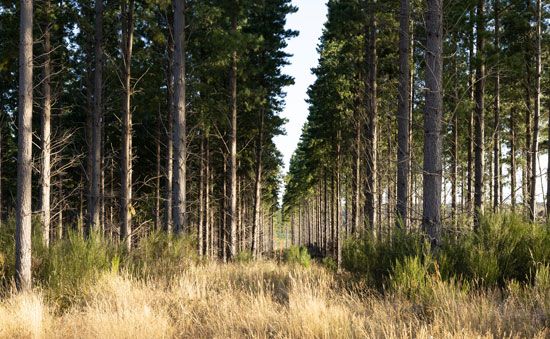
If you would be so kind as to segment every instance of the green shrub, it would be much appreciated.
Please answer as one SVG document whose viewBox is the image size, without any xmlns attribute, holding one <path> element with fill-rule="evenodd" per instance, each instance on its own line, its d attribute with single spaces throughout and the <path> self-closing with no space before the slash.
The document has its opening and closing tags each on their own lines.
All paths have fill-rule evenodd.
<svg viewBox="0 0 550 339">
<path fill-rule="evenodd" d="M 130 254 L 125 256 L 122 260 L 122 267 L 130 271 L 135 275 L 144 277 L 152 275 L 170 277 L 189 266 L 189 263 L 198 261 L 198 256 L 196 248 L 196 239 L 190 236 L 173 236 L 169 235 L 164 232 L 155 232 L 139 240 L 135 247 Z"/>
<path fill-rule="evenodd" d="M 418 256 L 406 257 L 402 260 L 398 260 L 393 267 L 390 276 L 390 286 L 393 291 L 414 300 L 425 297 L 430 294 L 431 287 L 429 283 L 431 277 L 429 272 L 430 268 L 430 264 L 425 262 Z"/>
<path fill-rule="evenodd" d="M 322 266 L 324 267 L 331 272 L 337 272 L 338 268 L 337 262 L 331 257 L 326 257 L 322 259 Z"/>
<path fill-rule="evenodd" d="M 284 261 L 289 264 L 295 264 L 300 265 L 304 267 L 310 267 L 311 258 L 307 250 L 308 249 L 304 247 L 292 246 L 284 252 Z"/>
<path fill-rule="evenodd" d="M 54 242 L 49 249 L 42 254 L 42 260 L 35 273 L 37 280 L 43 285 L 47 286 L 55 293 L 70 295 L 77 293 L 81 285 L 86 282 L 91 281 L 102 273 L 114 269 L 113 265 L 117 260 L 118 256 L 116 248 L 102 239 L 100 235 L 93 234 L 89 239 L 84 239 L 79 235 L 73 232 L 69 232 L 68 238 L 61 241 Z"/>
<path fill-rule="evenodd" d="M 249 263 L 253 261 L 253 256 L 251 251 L 247 250 L 243 251 L 240 251 L 235 257 L 235 261 L 241 263 Z"/>
</svg>

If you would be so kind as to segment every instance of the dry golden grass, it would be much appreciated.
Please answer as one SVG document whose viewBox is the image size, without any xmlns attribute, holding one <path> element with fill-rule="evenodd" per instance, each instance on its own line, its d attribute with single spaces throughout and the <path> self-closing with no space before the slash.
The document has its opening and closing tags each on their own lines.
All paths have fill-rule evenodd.
<svg viewBox="0 0 550 339">
<path fill-rule="evenodd" d="M 550 301 L 549 291 L 513 289 L 504 297 L 497 291 L 465 292 L 441 282 L 434 283 L 431 294 L 416 303 L 398 293 L 386 296 L 365 292 L 365 288 L 351 284 L 342 276 L 336 277 L 322 268 L 314 266 L 308 269 L 269 262 L 258 262 L 249 264 L 223 264 L 210 263 L 190 267 L 180 274 L 166 281 L 156 277 L 143 282 L 126 275 L 110 273 L 104 275 L 98 280 L 87 283 L 78 299 L 73 300 L 68 308 L 62 309 L 38 291 L 29 294 L 13 295 L 0 302 L 0 337 L 93 338 L 234 338 L 244 337 L 265 338 L 464 338 L 549 337 Z"/>
</svg>

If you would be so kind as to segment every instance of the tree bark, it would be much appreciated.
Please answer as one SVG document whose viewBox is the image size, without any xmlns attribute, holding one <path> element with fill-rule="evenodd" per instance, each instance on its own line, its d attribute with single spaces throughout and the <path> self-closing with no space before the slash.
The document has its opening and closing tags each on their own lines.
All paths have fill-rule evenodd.
<svg viewBox="0 0 550 339">
<path fill-rule="evenodd" d="M 536 190 L 537 168 L 537 163 L 539 143 L 539 123 L 540 115 L 541 93 L 541 56 L 542 52 L 541 47 L 541 40 L 542 32 L 541 28 L 542 24 L 542 9 L 541 0 L 537 0 L 536 19 L 536 53 L 535 76 L 535 98 L 533 122 L 533 137 L 531 145 L 531 171 L 530 196 L 529 215 L 531 221 L 535 221 L 537 213 L 536 208 Z"/>
<path fill-rule="evenodd" d="M 174 150 L 173 145 L 174 106 L 173 99 L 174 92 L 173 89 L 174 81 L 173 77 L 174 43 L 172 30 L 169 31 L 167 42 L 167 53 L 168 57 L 167 74 L 167 79 L 166 83 L 167 87 L 167 98 L 168 106 L 166 139 L 166 160 L 165 177 L 166 181 L 165 194 L 165 214 L 164 227 L 167 234 L 171 234 L 173 230 L 172 203 L 173 183 L 173 154 Z M 173 27 L 173 17 L 169 13 L 168 17 L 169 27 Z"/>
<path fill-rule="evenodd" d="M 494 192 L 493 195 L 493 211 L 497 213 L 500 202 L 500 183 L 501 185 L 500 172 L 501 168 L 500 163 L 501 152 L 500 151 L 500 0 L 495 0 L 494 6 L 495 26 L 495 47 L 497 55 L 495 82 L 495 99 L 494 125 L 495 130 L 493 136 L 493 149 L 494 173 L 493 178 L 494 182 L 493 187 Z"/>
<path fill-rule="evenodd" d="M 485 129 L 484 122 L 485 116 L 484 102 L 485 80 L 485 62 L 484 64 L 485 41 L 484 37 L 485 31 L 485 0 L 479 0 L 477 7 L 477 48 L 475 95 L 476 108 L 475 121 L 475 163 L 474 208 L 474 228 L 477 229 L 479 227 L 480 217 L 483 212 L 484 184 L 484 145 Z"/>
<path fill-rule="evenodd" d="M 44 59 L 43 70 L 43 105 L 41 131 L 41 186 L 41 200 L 42 232 L 42 241 L 44 246 L 48 248 L 50 241 L 50 237 L 51 209 L 50 204 L 51 158 L 51 44 L 50 19 L 51 5 L 50 0 L 45 0 L 44 5 L 45 17 L 43 39 L 44 39 L 43 46 Z"/>
<path fill-rule="evenodd" d="M 517 187 L 516 180 L 517 175 L 516 168 L 516 125 L 515 112 L 515 108 L 513 107 L 510 113 L 510 124 L 511 128 L 510 145 L 510 160 L 511 194 L 511 204 L 512 212 L 515 212 L 516 202 L 516 191 Z"/>
<path fill-rule="evenodd" d="M 469 113 L 468 128 L 468 143 L 467 166 L 467 197 L 466 201 L 467 209 L 466 207 L 467 215 L 471 215 L 472 212 L 474 191 L 472 186 L 474 179 L 474 149 L 475 145 L 474 140 L 474 109 L 470 109 Z M 468 63 L 469 65 L 469 93 L 470 101 L 473 103 L 475 99 L 474 90 L 475 83 L 474 60 L 474 27 L 475 13 L 474 9 L 471 9 L 469 15 L 470 19 L 469 46 L 468 45 L 469 51 L 468 55 L 469 59 Z"/>
<path fill-rule="evenodd" d="M 89 157 L 91 173 L 91 181 L 88 208 L 88 217 L 86 231 L 86 236 L 89 236 L 100 227 L 100 210 L 101 162 L 101 141 L 102 109 L 103 56 L 103 0 L 96 0 L 95 5 L 95 22 L 94 51 L 95 59 L 94 82 L 94 104 L 91 122 L 92 124 L 91 153 Z"/>
<path fill-rule="evenodd" d="M 409 99 L 410 85 L 410 57 L 409 53 L 410 43 L 410 0 L 401 0 L 400 17 L 399 61 L 400 65 L 399 76 L 399 85 L 398 108 L 397 116 L 398 130 L 397 175 L 397 220 L 396 224 L 398 228 L 407 229 L 407 211 L 409 195 L 409 159 L 410 155 L 409 142 L 409 117 L 410 103 Z"/>
<path fill-rule="evenodd" d="M 186 208 L 186 175 L 187 147 L 186 114 L 186 91 L 185 68 L 186 43 L 185 40 L 185 0 L 174 0 L 174 50 L 173 65 L 174 91 L 173 96 L 174 116 L 173 145 L 174 149 L 173 178 L 173 210 L 172 214 L 174 226 L 174 231 L 179 234 L 188 230 L 187 227 L 188 218 Z"/>
<path fill-rule="evenodd" d="M 236 254 L 237 236 L 236 230 L 237 224 L 237 52 L 235 48 L 231 54 L 231 63 L 229 80 L 230 84 L 230 140 L 229 144 L 230 146 L 228 179 L 229 189 L 228 220 L 228 236 L 229 248 L 228 259 L 233 259 Z M 232 16 L 232 26 L 231 30 L 233 35 L 237 33 L 237 15 L 235 12 Z"/>
<path fill-rule="evenodd" d="M 369 23 L 367 26 L 368 33 L 367 50 L 366 56 L 368 73 L 366 86 L 367 94 L 367 103 L 366 140 L 366 171 L 365 208 L 365 216 L 373 233 L 375 233 L 376 214 L 377 180 L 377 53 L 376 34 L 377 26 L 375 10 L 376 8 L 376 0 L 370 0 L 368 3 L 370 12 Z"/>
<path fill-rule="evenodd" d="M 263 145 L 264 113 L 262 109 L 260 112 L 259 130 L 256 148 L 256 168 L 254 188 L 255 190 L 254 209 L 253 214 L 252 237 L 252 244 L 251 248 L 253 257 L 256 258 L 258 255 L 257 247 L 258 241 L 258 235 L 260 228 L 260 219 L 262 191 L 262 169 Z"/>
<path fill-rule="evenodd" d="M 121 226 L 120 239 L 126 249 L 130 252 L 132 244 L 132 214 L 134 213 L 132 205 L 132 122 L 131 99 L 132 94 L 131 75 L 131 64 L 133 44 L 134 18 L 133 20 L 134 0 L 123 1 L 122 9 L 123 13 L 122 48 L 123 54 L 123 71 L 124 91 L 122 121 L 123 127 L 122 147 L 121 160 L 122 164 L 121 173 Z"/>
<path fill-rule="evenodd" d="M 16 227 L 16 254 L 15 277 L 16 286 L 19 291 L 26 291 L 32 288 L 31 273 L 31 210 L 32 146 L 33 82 L 33 0 L 21 0 L 20 17 L 19 73 L 18 144 L 17 173 Z"/>
<path fill-rule="evenodd" d="M 442 114 L 442 61 L 443 27 L 442 23 L 443 13 L 442 0 L 427 0 L 427 17 L 426 21 L 427 37 L 426 64 L 426 104 L 424 112 L 424 159 L 423 182 L 423 227 L 433 247 L 438 247 L 441 241 L 441 218 L 440 214 L 441 202 L 442 167 L 442 153 L 441 136 Z"/>
</svg>

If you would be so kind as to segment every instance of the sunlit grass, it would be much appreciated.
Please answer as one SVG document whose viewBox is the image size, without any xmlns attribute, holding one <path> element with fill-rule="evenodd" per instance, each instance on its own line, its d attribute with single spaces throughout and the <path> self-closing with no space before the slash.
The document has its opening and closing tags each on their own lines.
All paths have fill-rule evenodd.
<svg viewBox="0 0 550 339">
<path fill-rule="evenodd" d="M 81 285 L 81 295 L 62 308 L 38 290 L 28 294 L 7 296 L 0 304 L 0 337 L 157 338 L 205 338 L 270 337 L 303 338 L 385 337 L 392 338 L 415 337 L 421 338 L 472 337 L 531 337 L 546 338 L 550 333 L 550 297 L 546 273 L 541 270 L 540 283 L 530 287 L 512 283 L 503 291 L 496 289 L 468 291 L 432 276 L 428 277 L 429 293 L 423 292 L 416 298 L 408 297 L 397 288 L 391 293 L 383 295 L 350 282 L 348 276 L 338 276 L 317 265 L 306 268 L 302 266 L 281 264 L 269 261 L 251 263 L 220 264 L 212 262 L 191 265 L 169 279 L 160 276 L 146 279 L 133 277 L 125 273 L 107 272 Z"/>
</svg>

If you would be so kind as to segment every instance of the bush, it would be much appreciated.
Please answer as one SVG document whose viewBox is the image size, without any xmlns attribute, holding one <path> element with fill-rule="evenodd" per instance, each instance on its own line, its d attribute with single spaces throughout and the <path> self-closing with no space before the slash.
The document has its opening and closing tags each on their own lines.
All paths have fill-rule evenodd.
<svg viewBox="0 0 550 339">
<path fill-rule="evenodd" d="M 189 266 L 189 263 L 198 261 L 198 256 L 196 248 L 196 240 L 190 236 L 173 236 L 169 235 L 164 232 L 157 232 L 151 234 L 146 237 L 139 239 L 138 243 L 131 253 L 123 258 L 122 265 L 124 268 L 130 271 L 135 275 L 145 277 L 152 275 L 170 277 Z"/>
<path fill-rule="evenodd" d="M 306 248 L 304 247 L 292 246 L 284 252 L 284 261 L 289 264 L 296 264 L 300 265 L 304 267 L 310 267 L 311 258 Z"/>
<path fill-rule="evenodd" d="M 241 263 L 248 263 L 253 261 L 253 256 L 251 251 L 246 250 L 244 251 L 240 251 L 235 257 L 235 261 Z"/>
<path fill-rule="evenodd" d="M 481 219 L 480 227 L 477 232 L 467 231 L 457 236 L 445 236 L 441 246 L 430 260 L 431 255 L 428 245 L 423 242 L 421 235 L 396 232 L 390 240 L 377 241 L 368 235 L 346 241 L 343 250 L 343 268 L 362 277 L 371 284 L 380 288 L 390 285 L 389 273 L 396 274 L 393 270 L 398 269 L 399 274 L 405 274 L 407 268 L 410 274 L 414 273 L 415 263 L 409 258 L 416 258 L 422 263 L 431 260 L 437 265 L 439 274 L 443 280 L 469 282 L 487 287 L 497 286 L 504 287 L 509 280 L 516 280 L 521 283 L 529 282 L 534 284 L 535 276 L 531 272 L 537 272 L 537 264 L 550 265 L 550 232 L 548 227 L 527 223 L 517 216 L 509 214 L 488 214 Z"/>
<path fill-rule="evenodd" d="M 398 260 L 393 267 L 390 276 L 390 286 L 393 291 L 414 300 L 420 298 L 424 298 L 430 293 L 431 287 L 429 284 L 431 277 L 429 272 L 430 268 L 430 264 L 425 262 L 418 256 L 407 257 L 402 260 Z"/>
<path fill-rule="evenodd" d="M 35 271 L 35 275 L 39 283 L 49 287 L 50 292 L 56 295 L 76 296 L 81 288 L 82 284 L 91 281 L 100 276 L 103 272 L 111 270 L 118 270 L 119 255 L 115 247 L 102 239 L 100 235 L 95 234 L 86 240 L 79 235 L 73 232 L 69 232 L 68 238 L 61 241 L 55 241 L 49 249 L 44 251 L 40 264 Z"/>
</svg>

